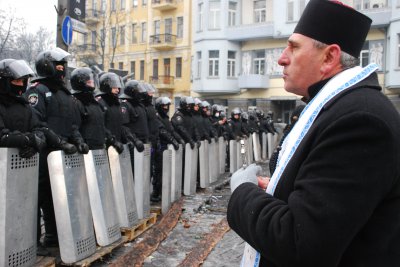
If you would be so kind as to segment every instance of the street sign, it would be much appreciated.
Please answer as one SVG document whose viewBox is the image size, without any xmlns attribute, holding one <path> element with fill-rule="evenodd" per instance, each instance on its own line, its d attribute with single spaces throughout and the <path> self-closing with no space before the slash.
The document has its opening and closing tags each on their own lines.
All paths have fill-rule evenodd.
<svg viewBox="0 0 400 267">
<path fill-rule="evenodd" d="M 76 31 L 82 33 L 87 33 L 88 31 L 88 30 L 85 23 L 82 22 L 71 17 L 71 20 L 73 31 Z"/>
<path fill-rule="evenodd" d="M 72 43 L 72 35 L 73 29 L 71 19 L 69 16 L 66 16 L 63 21 L 62 26 L 61 32 L 62 34 L 62 38 L 65 44 L 68 46 Z"/>
<path fill-rule="evenodd" d="M 85 21 L 85 0 L 68 0 L 69 4 L 68 15 L 72 18 L 80 21 L 83 22 Z"/>
</svg>

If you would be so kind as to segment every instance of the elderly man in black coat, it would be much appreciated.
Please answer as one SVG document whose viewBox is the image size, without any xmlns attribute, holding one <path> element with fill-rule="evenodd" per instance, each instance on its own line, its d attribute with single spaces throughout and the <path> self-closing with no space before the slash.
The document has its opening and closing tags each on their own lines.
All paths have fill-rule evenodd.
<svg viewBox="0 0 400 267">
<path fill-rule="evenodd" d="M 247 243 L 242 263 L 246 266 L 313 266 L 327 267 L 334 266 L 400 266 L 400 134 L 400 116 L 388 99 L 381 92 L 374 64 L 361 68 L 355 63 L 370 27 L 371 19 L 338 1 L 311 0 L 307 6 L 278 62 L 282 66 L 285 90 L 305 97 L 308 103 L 298 121 L 282 145 L 276 169 L 268 185 L 266 192 L 257 186 L 259 167 L 252 165 L 233 174 L 231 180 L 232 195 L 228 207 L 228 223 Z"/>
</svg>

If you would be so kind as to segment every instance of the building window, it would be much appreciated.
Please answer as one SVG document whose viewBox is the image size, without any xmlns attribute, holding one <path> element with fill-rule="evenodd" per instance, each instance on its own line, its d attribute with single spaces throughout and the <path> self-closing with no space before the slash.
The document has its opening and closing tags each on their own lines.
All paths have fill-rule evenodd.
<svg viewBox="0 0 400 267">
<path fill-rule="evenodd" d="M 144 80 L 144 75 L 145 69 L 144 62 L 145 64 L 144 60 L 141 60 L 140 63 L 140 80 Z"/>
<path fill-rule="evenodd" d="M 141 27 L 142 27 L 142 31 L 141 42 L 146 42 L 147 40 L 147 26 L 146 22 L 142 22 Z"/>
<path fill-rule="evenodd" d="M 305 8 L 306 4 L 306 1 L 308 4 L 308 0 L 307 1 L 305 0 L 300 0 L 299 7 L 299 16 L 300 18 Z"/>
<path fill-rule="evenodd" d="M 228 26 L 235 26 L 236 24 L 236 17 L 237 7 L 237 3 L 235 2 L 229 2 L 228 19 Z"/>
<path fill-rule="evenodd" d="M 105 44 L 105 40 L 106 42 L 105 38 L 106 38 L 105 34 L 105 30 L 103 29 L 101 29 L 100 32 L 100 42 L 101 48 L 102 46 L 104 49 Z"/>
<path fill-rule="evenodd" d="M 176 75 L 175 73 L 176 78 L 181 78 L 182 76 L 182 59 L 181 57 L 177 57 L 176 60 Z"/>
<path fill-rule="evenodd" d="M 255 0 L 254 3 L 254 22 L 257 23 L 265 22 L 266 20 L 266 1 L 264 0 Z"/>
<path fill-rule="evenodd" d="M 123 10 L 125 9 L 125 1 L 127 0 L 120 0 L 120 9 Z"/>
<path fill-rule="evenodd" d="M 210 1 L 209 4 L 209 29 L 219 29 L 220 27 L 220 22 L 219 24 L 220 18 L 220 1 Z"/>
<path fill-rule="evenodd" d="M 91 34 L 92 45 L 92 49 L 94 50 L 96 49 L 97 37 L 97 33 L 96 31 L 92 31 Z"/>
<path fill-rule="evenodd" d="M 209 77 L 218 77 L 219 73 L 219 51 L 217 50 L 210 50 L 209 53 Z"/>
<path fill-rule="evenodd" d="M 255 52 L 254 50 L 253 66 L 254 74 L 263 75 L 265 74 L 265 50 L 256 50 Z"/>
<path fill-rule="evenodd" d="M 397 43 L 398 50 L 397 48 L 398 54 L 398 67 L 400 67 L 400 33 L 398 36 L 398 45 Z"/>
<path fill-rule="evenodd" d="M 116 29 L 117 28 L 113 27 L 111 29 L 111 43 L 112 47 L 116 47 Z"/>
<path fill-rule="evenodd" d="M 292 21 L 294 20 L 294 0 L 288 0 L 287 3 L 287 21 L 291 22 Z"/>
<path fill-rule="evenodd" d="M 120 26 L 120 45 L 124 45 L 125 43 L 125 26 Z"/>
<path fill-rule="evenodd" d="M 369 43 L 370 42 L 366 41 L 363 46 L 362 51 L 361 49 L 359 60 L 360 58 L 360 66 L 363 67 L 367 66 L 369 63 L 369 55 L 370 57 L 369 48 Z"/>
<path fill-rule="evenodd" d="M 201 78 L 202 62 L 202 52 L 200 51 L 198 52 L 197 53 L 197 78 Z"/>
<path fill-rule="evenodd" d="M 88 42 L 88 35 L 89 34 L 85 33 L 83 35 L 83 42 L 84 46 L 87 46 Z"/>
<path fill-rule="evenodd" d="M 98 1 L 94 0 L 92 2 L 92 15 L 95 17 L 97 17 L 97 2 Z"/>
<path fill-rule="evenodd" d="M 183 38 L 183 17 L 177 17 L 177 38 Z"/>
<path fill-rule="evenodd" d="M 123 62 L 119 62 L 119 70 L 123 70 Z"/>
<path fill-rule="evenodd" d="M 203 3 L 199 3 L 201 4 L 198 4 L 198 31 L 202 31 L 203 29 Z"/>
<path fill-rule="evenodd" d="M 111 11 L 116 11 L 116 0 L 111 0 Z"/>
<path fill-rule="evenodd" d="M 171 62 L 170 58 L 165 58 L 164 61 L 164 74 L 165 76 L 169 76 L 171 75 L 170 70 L 171 72 L 171 67 L 170 60 Z"/>
<path fill-rule="evenodd" d="M 135 79 L 135 66 L 136 68 L 135 63 L 135 61 L 131 61 L 130 64 L 130 72 L 132 75 L 132 79 Z"/>
<path fill-rule="evenodd" d="M 154 35 L 156 35 L 156 38 L 159 38 L 160 32 L 160 20 L 156 20 L 155 22 L 154 20 Z"/>
<path fill-rule="evenodd" d="M 135 7 L 138 7 L 138 0 L 134 0 L 132 1 L 132 5 L 135 9 Z"/>
<path fill-rule="evenodd" d="M 234 51 L 228 51 L 227 71 L 227 76 L 230 77 L 235 77 L 235 73 L 236 57 L 236 52 Z"/>
<path fill-rule="evenodd" d="M 110 64 L 110 69 L 114 69 L 114 63 L 112 61 Z"/>
<path fill-rule="evenodd" d="M 158 77 L 158 59 L 154 59 L 153 62 L 153 77 Z"/>
<path fill-rule="evenodd" d="M 371 8 L 370 3 L 371 5 L 370 0 L 355 0 L 354 3 L 355 9 L 358 10 L 362 10 L 369 9 Z"/>
<path fill-rule="evenodd" d="M 142 6 L 146 6 L 147 4 L 147 0 L 143 0 L 142 2 Z"/>
<path fill-rule="evenodd" d="M 101 0 L 101 8 L 100 6 L 102 14 L 104 14 L 104 13 L 106 10 L 106 0 Z"/>
<path fill-rule="evenodd" d="M 172 34 L 172 18 L 167 18 L 164 23 L 165 25 L 165 34 Z"/>
<path fill-rule="evenodd" d="M 137 24 L 135 23 L 134 22 L 131 26 L 131 37 L 132 43 L 137 43 L 137 38 L 136 34 L 137 28 Z"/>
</svg>

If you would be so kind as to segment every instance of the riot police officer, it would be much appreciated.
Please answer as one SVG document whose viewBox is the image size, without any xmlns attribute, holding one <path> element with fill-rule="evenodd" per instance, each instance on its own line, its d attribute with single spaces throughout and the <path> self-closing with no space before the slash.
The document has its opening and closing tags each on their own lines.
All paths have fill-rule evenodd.
<svg viewBox="0 0 400 267">
<path fill-rule="evenodd" d="M 61 137 L 61 147 L 65 153 L 70 154 L 75 153 L 77 149 L 81 153 L 87 152 L 88 148 L 79 132 L 80 118 L 70 92 L 66 87 L 64 80 L 66 73 L 66 62 L 67 58 L 70 54 L 59 48 L 47 50 L 38 54 L 35 63 L 36 71 L 39 76 L 31 81 L 36 82 L 27 90 L 26 95 L 27 99 L 38 115 L 39 120 L 47 126 L 51 130 Z M 43 243 L 46 246 L 58 246 L 58 241 L 50 183 L 47 162 L 47 156 L 53 148 L 49 148 L 40 154 L 39 165 L 39 201 L 38 206 L 39 210 L 38 215 L 38 238 L 40 238 L 40 209 L 42 210 L 44 223 L 46 232 Z"/>
<path fill-rule="evenodd" d="M 254 110 L 250 110 L 248 113 L 249 117 L 248 124 L 249 132 L 252 133 L 258 133 L 259 131 L 258 122 L 257 118 L 256 113 Z"/>
<path fill-rule="evenodd" d="M 242 112 L 240 108 L 236 107 L 231 111 L 231 117 L 229 121 L 228 122 L 231 129 L 235 137 L 235 139 L 246 138 L 249 134 L 247 130 L 243 125 L 242 121 L 241 120 L 241 114 Z"/>
<path fill-rule="evenodd" d="M 87 67 L 75 69 L 71 74 L 71 84 L 74 97 L 79 101 L 76 101 L 82 122 L 79 129 L 90 150 L 101 149 L 105 149 L 105 145 L 111 145 L 116 149 L 118 153 L 122 153 L 123 149 L 122 145 L 110 132 L 106 132 L 104 120 L 104 114 L 99 103 L 96 100 L 93 94 L 96 82 L 93 70 Z"/>
<path fill-rule="evenodd" d="M 193 98 L 188 96 L 181 97 L 178 110 L 176 111 L 171 120 L 173 126 L 180 136 L 184 139 L 186 143 L 189 143 L 192 149 L 196 146 L 196 142 L 198 147 L 200 147 L 200 135 L 198 131 L 197 126 L 193 121 L 192 112 L 195 104 Z"/>
<path fill-rule="evenodd" d="M 211 120 L 211 107 L 210 103 L 206 101 L 202 101 L 200 104 L 202 119 L 203 119 L 203 123 L 202 124 L 205 130 L 208 134 L 210 137 L 215 139 L 215 142 L 218 142 L 218 133 L 216 129 L 216 128 L 213 127 L 213 124 Z"/>
<path fill-rule="evenodd" d="M 206 128 L 205 122 L 202 115 L 201 105 L 202 101 L 198 98 L 195 98 L 194 100 L 194 104 L 192 113 L 192 117 L 194 122 L 197 127 L 201 142 L 202 141 L 207 140 L 209 144 L 210 142 L 211 144 L 211 139 L 209 130 L 210 129 Z"/>
<path fill-rule="evenodd" d="M 123 125 L 123 115 L 121 110 L 121 106 L 119 98 L 119 94 L 123 87 L 123 83 L 120 76 L 114 73 L 108 72 L 106 73 L 102 73 L 99 79 L 99 92 L 96 97 L 104 113 L 105 121 L 106 133 L 109 132 L 109 135 L 116 139 L 117 142 L 128 143 L 131 147 L 131 145 L 135 145 L 138 151 L 143 151 L 143 142 L 138 139 L 135 134 L 131 132 L 129 128 Z M 111 144 L 113 141 L 111 139 Z"/>
</svg>

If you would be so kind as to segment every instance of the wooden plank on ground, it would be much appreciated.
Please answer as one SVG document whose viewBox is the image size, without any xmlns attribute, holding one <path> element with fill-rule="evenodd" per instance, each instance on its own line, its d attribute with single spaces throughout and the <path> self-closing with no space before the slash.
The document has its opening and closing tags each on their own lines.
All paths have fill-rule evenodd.
<svg viewBox="0 0 400 267">
<path fill-rule="evenodd" d="M 131 241 L 141 234 L 147 230 L 156 223 L 157 219 L 157 214 L 155 213 L 151 213 L 149 217 L 141 220 L 138 224 L 130 228 L 126 228 L 126 227 L 121 228 L 122 235 L 127 237 L 129 242 L 130 241 Z"/>
<path fill-rule="evenodd" d="M 53 257 L 51 257 L 37 256 L 36 262 L 34 266 L 32 267 L 55 267 L 55 258 Z"/>
</svg>

